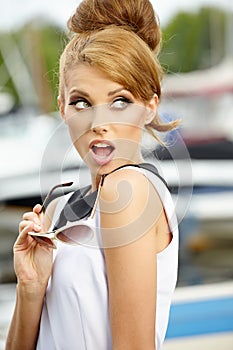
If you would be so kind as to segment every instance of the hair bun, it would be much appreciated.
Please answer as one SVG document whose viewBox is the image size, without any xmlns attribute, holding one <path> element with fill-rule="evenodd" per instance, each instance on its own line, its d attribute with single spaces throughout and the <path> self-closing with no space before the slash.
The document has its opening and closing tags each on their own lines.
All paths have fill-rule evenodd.
<svg viewBox="0 0 233 350">
<path fill-rule="evenodd" d="M 125 29 L 130 30 L 137 34 L 142 40 L 146 42 L 152 51 L 156 51 L 159 49 L 161 38 L 161 32 L 157 17 L 149 0 L 83 0 L 77 8 L 75 14 L 71 16 L 68 22 L 68 29 L 73 32 L 81 34 L 102 29 L 108 26 L 113 25 L 124 27 Z"/>
</svg>

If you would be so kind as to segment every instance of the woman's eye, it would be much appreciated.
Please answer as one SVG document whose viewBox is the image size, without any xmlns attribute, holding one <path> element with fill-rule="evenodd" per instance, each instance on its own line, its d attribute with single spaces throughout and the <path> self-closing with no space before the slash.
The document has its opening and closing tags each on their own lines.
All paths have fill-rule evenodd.
<svg viewBox="0 0 233 350">
<path fill-rule="evenodd" d="M 129 104 L 133 102 L 129 100 L 129 99 L 121 97 L 122 98 L 117 98 L 117 99 L 113 101 L 110 107 L 114 109 L 121 110 L 123 110 L 128 107 Z"/>
<path fill-rule="evenodd" d="M 76 100 L 69 103 L 69 105 L 74 105 L 75 107 L 78 111 L 86 109 L 90 107 L 90 103 L 88 101 L 81 99 L 80 100 Z"/>
</svg>

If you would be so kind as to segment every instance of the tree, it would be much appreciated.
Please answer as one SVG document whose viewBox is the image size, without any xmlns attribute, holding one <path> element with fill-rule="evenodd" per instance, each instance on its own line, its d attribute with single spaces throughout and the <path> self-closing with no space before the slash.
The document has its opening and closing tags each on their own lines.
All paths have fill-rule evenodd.
<svg viewBox="0 0 233 350">
<path fill-rule="evenodd" d="M 58 67 L 59 59 L 64 43 L 64 33 L 62 29 L 46 23 L 39 24 L 33 20 L 16 32 L 6 33 L 0 33 L 0 66 L 1 70 L 0 89 L 10 92 L 14 97 L 17 105 L 24 104 L 20 95 L 21 92 L 19 87 L 20 83 L 16 84 L 14 80 L 15 73 L 19 76 L 18 80 L 24 84 L 26 79 L 30 80 L 29 85 L 34 92 L 30 91 L 31 99 L 28 104 L 39 109 L 40 112 L 49 112 L 56 109 L 56 104 L 58 81 Z M 14 56 L 16 51 L 21 62 L 21 66 L 25 66 L 25 69 L 20 71 L 20 65 L 17 61 L 17 67 L 14 67 L 14 62 L 10 61 L 10 57 Z M 2 55 L 3 49 L 7 49 L 4 56 Z M 33 92 L 36 96 L 33 99 Z"/>
<path fill-rule="evenodd" d="M 173 18 L 163 30 L 163 45 L 160 59 L 164 67 L 167 72 L 188 72 L 194 70 L 206 68 L 218 63 L 224 56 L 225 31 L 224 31 L 226 24 L 226 14 L 220 9 L 209 7 L 205 7 L 200 9 L 198 13 L 180 12 Z"/>
</svg>

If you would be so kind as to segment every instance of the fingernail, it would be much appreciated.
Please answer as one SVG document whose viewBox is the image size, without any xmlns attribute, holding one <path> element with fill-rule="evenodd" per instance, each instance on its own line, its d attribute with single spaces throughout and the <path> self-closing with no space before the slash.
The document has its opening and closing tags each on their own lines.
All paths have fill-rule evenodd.
<svg viewBox="0 0 233 350">
<path fill-rule="evenodd" d="M 41 226 L 36 224 L 35 223 L 34 228 L 35 230 L 40 231 L 41 230 Z"/>
</svg>

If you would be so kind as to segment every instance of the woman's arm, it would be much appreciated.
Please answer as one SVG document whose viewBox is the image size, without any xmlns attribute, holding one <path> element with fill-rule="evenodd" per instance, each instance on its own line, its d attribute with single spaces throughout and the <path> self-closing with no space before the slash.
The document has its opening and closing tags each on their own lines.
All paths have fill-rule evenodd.
<svg viewBox="0 0 233 350">
<path fill-rule="evenodd" d="M 26 285 L 22 285 L 18 282 L 17 288 L 16 303 L 14 312 L 12 320 L 7 339 L 6 350 L 14 350 L 29 349 L 33 350 L 36 349 L 36 344 L 38 335 L 39 325 L 43 303 L 44 294 L 45 294 L 46 287 L 35 283 L 34 285 L 30 284 Z"/>
<path fill-rule="evenodd" d="M 43 303 L 47 285 L 52 269 L 52 249 L 40 245 L 32 237 L 28 235 L 28 232 L 34 230 L 38 232 L 48 229 L 58 200 L 54 200 L 49 206 L 44 216 L 40 214 L 41 205 L 36 205 L 31 212 L 25 213 L 19 227 L 19 235 L 14 245 L 14 265 L 17 278 L 16 303 L 14 312 L 7 339 L 6 350 L 28 350 L 34 350 L 36 346 Z"/>
<path fill-rule="evenodd" d="M 109 293 L 109 300 L 111 327 L 113 343 L 113 350 L 155 350 L 155 332 L 157 276 L 156 258 L 157 244 L 157 237 L 156 233 L 159 220 L 163 214 L 162 204 L 152 185 L 145 176 L 131 169 L 125 169 L 106 177 L 101 194 L 101 225 L 106 262 Z"/>
</svg>

